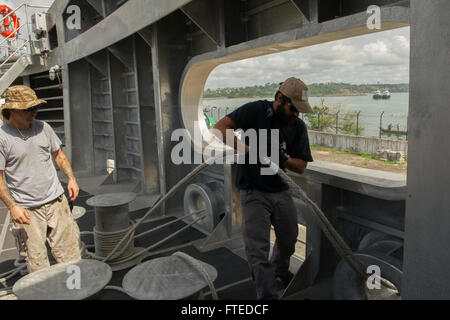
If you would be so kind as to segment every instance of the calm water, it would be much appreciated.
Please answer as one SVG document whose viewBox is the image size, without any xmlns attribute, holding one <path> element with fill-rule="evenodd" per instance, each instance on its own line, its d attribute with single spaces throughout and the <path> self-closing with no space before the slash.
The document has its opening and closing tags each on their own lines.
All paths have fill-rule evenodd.
<svg viewBox="0 0 450 320">
<path fill-rule="evenodd" d="M 360 126 L 364 127 L 363 136 L 379 136 L 380 116 L 383 111 L 382 126 L 387 127 L 390 123 L 395 130 L 398 124 L 401 130 L 406 130 L 407 126 L 407 121 L 409 98 L 409 93 L 392 93 L 390 100 L 373 100 L 372 94 L 364 96 L 324 97 L 324 104 L 330 107 L 339 106 L 342 114 L 346 111 L 360 111 L 360 116 L 359 120 Z M 237 108 L 244 104 L 258 99 L 239 98 L 237 99 L 204 99 L 203 104 L 204 110 L 206 110 L 208 115 L 217 120 Z M 309 101 L 312 106 L 316 105 L 321 106 L 321 97 L 310 97 Z M 274 97 L 264 98 L 271 101 Z"/>
</svg>

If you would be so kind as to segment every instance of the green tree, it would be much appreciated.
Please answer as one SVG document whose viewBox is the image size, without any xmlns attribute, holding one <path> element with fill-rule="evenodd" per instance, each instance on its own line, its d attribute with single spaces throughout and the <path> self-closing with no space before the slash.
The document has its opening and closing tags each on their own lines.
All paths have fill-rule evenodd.
<svg viewBox="0 0 450 320">
<path fill-rule="evenodd" d="M 329 131 L 334 126 L 335 122 L 335 116 L 331 115 L 327 106 L 314 106 L 312 109 L 314 113 L 305 114 L 306 119 L 309 124 L 309 128 L 313 130 L 320 131 Z"/>
<path fill-rule="evenodd" d="M 305 116 L 309 129 L 324 132 L 336 132 L 336 124 L 338 128 L 337 132 L 340 133 L 356 135 L 356 131 L 358 131 L 358 135 L 362 135 L 364 128 L 359 122 L 357 130 L 357 123 L 358 111 L 350 111 L 343 113 L 340 105 L 331 107 L 324 105 L 322 100 L 322 106 L 314 106 L 312 109 L 314 113 L 305 114 Z"/>
<path fill-rule="evenodd" d="M 358 84 L 360 85 L 341 83 L 314 83 L 308 85 L 310 92 L 310 96 L 346 95 L 347 94 L 371 94 L 377 90 L 390 90 L 390 92 L 408 92 L 409 84 Z M 204 91 L 204 97 L 209 98 L 222 97 L 226 98 L 239 97 L 253 97 L 257 96 L 272 97 L 279 87 L 279 83 L 268 83 L 261 85 L 250 86 L 239 88 L 228 88 L 208 89 Z"/>
<path fill-rule="evenodd" d="M 358 112 L 356 111 L 349 111 L 351 112 L 346 112 L 343 116 L 342 120 L 339 127 L 340 131 L 341 132 L 345 134 L 358 135 L 362 135 L 364 131 L 364 127 L 359 122 L 357 127 L 357 122 Z M 357 133 L 355 132 L 358 131 Z"/>
</svg>

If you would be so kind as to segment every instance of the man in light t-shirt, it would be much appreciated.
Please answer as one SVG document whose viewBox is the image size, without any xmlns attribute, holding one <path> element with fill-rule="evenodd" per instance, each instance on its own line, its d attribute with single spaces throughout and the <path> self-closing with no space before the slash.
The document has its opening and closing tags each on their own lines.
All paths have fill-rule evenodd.
<svg viewBox="0 0 450 320">
<path fill-rule="evenodd" d="M 5 100 L 2 111 L 4 123 L 0 128 L 0 198 L 9 209 L 15 228 L 25 231 L 16 233 L 16 239 L 25 249 L 29 273 L 49 266 L 46 243 L 48 242 L 52 255 L 58 263 L 77 260 L 81 259 L 79 245 L 79 229 L 73 218 L 61 184 L 58 179 L 53 160 L 60 170 L 64 172 L 68 178 L 68 190 L 71 200 L 75 200 L 80 192 L 69 161 L 61 149 L 61 142 L 51 127 L 46 123 L 35 119 L 38 107 L 47 102 L 38 98 L 31 88 L 19 85 L 7 88 L 2 96 Z"/>
</svg>

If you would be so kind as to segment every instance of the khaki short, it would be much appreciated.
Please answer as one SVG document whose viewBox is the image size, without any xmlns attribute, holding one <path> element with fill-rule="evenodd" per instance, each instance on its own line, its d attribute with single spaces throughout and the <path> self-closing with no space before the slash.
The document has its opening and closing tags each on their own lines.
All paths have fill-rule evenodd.
<svg viewBox="0 0 450 320">
<path fill-rule="evenodd" d="M 29 272 L 34 272 L 50 266 L 46 243 L 46 241 L 54 258 L 58 263 L 72 261 L 81 259 L 80 250 L 80 234 L 78 226 L 73 218 L 68 202 L 64 194 L 59 197 L 46 204 L 36 208 L 30 208 L 26 209 L 31 219 L 30 224 L 19 224 L 15 223 L 12 229 L 21 258 L 26 259 Z"/>
</svg>

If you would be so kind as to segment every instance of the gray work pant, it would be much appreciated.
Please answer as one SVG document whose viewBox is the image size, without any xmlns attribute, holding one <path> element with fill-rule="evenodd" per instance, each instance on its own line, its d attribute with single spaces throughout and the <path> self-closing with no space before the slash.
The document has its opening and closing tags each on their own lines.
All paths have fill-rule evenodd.
<svg viewBox="0 0 450 320">
<path fill-rule="evenodd" d="M 289 268 L 290 258 L 295 251 L 295 244 L 297 240 L 298 233 L 297 216 L 294 203 L 288 191 L 273 193 L 269 193 L 253 189 L 254 190 L 241 190 L 240 193 L 243 216 L 243 235 L 246 253 L 253 280 L 256 286 L 257 296 L 258 299 L 277 299 L 276 286 L 276 277 L 287 273 Z M 270 245 L 270 235 L 271 225 L 273 225 L 275 231 L 276 239 L 271 259 L 269 261 Z"/>
</svg>

